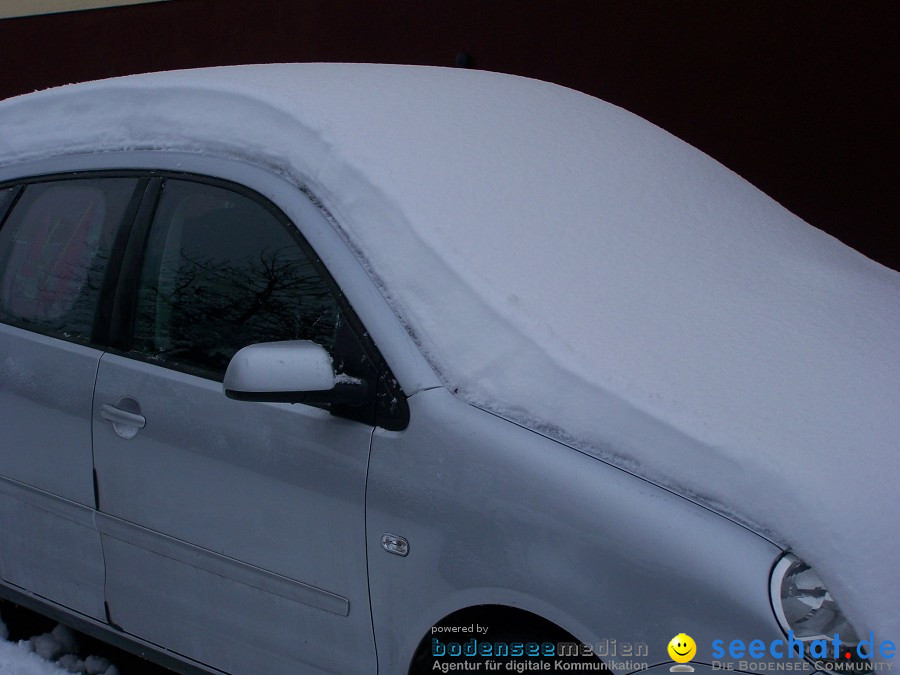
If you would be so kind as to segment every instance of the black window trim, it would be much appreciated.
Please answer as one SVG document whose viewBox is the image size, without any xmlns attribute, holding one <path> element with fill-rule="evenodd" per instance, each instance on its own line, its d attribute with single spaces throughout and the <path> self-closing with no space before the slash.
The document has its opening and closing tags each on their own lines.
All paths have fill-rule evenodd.
<svg viewBox="0 0 900 675">
<path fill-rule="evenodd" d="M 5 223 L 8 216 L 12 211 L 24 191 L 24 185 L 20 183 L 12 183 L 14 184 L 0 185 L 0 190 L 10 189 L 13 190 L 11 198 L 0 213 L 0 230 Z"/>
</svg>

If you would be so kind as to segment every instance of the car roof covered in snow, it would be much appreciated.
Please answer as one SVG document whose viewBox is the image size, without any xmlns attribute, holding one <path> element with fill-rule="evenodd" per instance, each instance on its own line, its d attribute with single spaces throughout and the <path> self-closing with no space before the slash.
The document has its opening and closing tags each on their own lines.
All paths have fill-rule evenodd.
<svg viewBox="0 0 900 675">
<path fill-rule="evenodd" d="M 445 383 L 460 397 L 715 507 L 794 550 L 815 564 L 861 629 L 900 632 L 892 589 L 896 581 L 898 499 L 900 277 L 802 221 L 709 157 L 623 109 L 552 84 L 494 73 L 408 66 L 297 64 L 222 68 L 133 76 L 39 92 L 0 103 L 0 159 L 4 164 L 65 154 L 143 149 L 188 151 L 241 159 L 275 169 L 312 191 L 333 217 Z"/>
</svg>

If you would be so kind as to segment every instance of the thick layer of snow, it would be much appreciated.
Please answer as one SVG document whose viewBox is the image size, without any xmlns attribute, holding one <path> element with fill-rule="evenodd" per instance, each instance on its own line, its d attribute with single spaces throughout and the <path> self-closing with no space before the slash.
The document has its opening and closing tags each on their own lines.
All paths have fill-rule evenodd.
<svg viewBox="0 0 900 675">
<path fill-rule="evenodd" d="M 59 625 L 51 632 L 13 643 L 8 641 L 8 634 L 5 624 L 0 619 L 0 675 L 71 675 L 76 672 L 88 675 L 119 675 L 118 669 L 103 657 L 89 656 L 83 659 L 77 655 L 78 647 L 74 633 L 66 627 Z"/>
<path fill-rule="evenodd" d="M 491 73 L 407 67 L 314 65 L 229 68 L 140 76 L 45 92 L 0 104 L 0 158 L 3 162 L 100 149 L 176 149 L 242 157 L 280 170 L 313 190 L 354 245 L 445 383 L 464 398 L 709 503 L 791 547 L 820 571 L 860 631 L 900 639 L 897 584 L 900 411 L 900 277 L 798 219 L 715 161 L 645 121 L 607 103 L 553 85 Z"/>
<path fill-rule="evenodd" d="M 32 651 L 27 643 L 11 643 L 0 639 L 0 675 L 62 675 L 68 672 L 48 661 Z"/>
</svg>

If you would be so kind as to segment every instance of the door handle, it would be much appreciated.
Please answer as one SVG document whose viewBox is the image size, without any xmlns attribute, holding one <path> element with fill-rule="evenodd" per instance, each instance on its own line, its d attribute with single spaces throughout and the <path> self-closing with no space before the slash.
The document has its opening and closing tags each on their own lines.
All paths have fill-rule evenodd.
<svg viewBox="0 0 900 675">
<path fill-rule="evenodd" d="M 109 404 L 102 404 L 100 413 L 103 418 L 115 423 L 117 423 L 134 426 L 138 428 L 143 428 L 146 424 L 146 419 L 143 415 L 127 412 Z"/>
<path fill-rule="evenodd" d="M 145 427 L 146 423 L 146 418 L 138 412 L 139 408 L 136 401 L 126 398 L 119 401 L 116 406 L 110 404 L 102 404 L 100 410 L 100 416 L 108 421 L 112 422 L 115 433 L 123 438 L 128 439 L 134 438 L 139 430 Z M 117 406 L 126 406 L 134 409 L 137 412 L 130 412 Z"/>
</svg>

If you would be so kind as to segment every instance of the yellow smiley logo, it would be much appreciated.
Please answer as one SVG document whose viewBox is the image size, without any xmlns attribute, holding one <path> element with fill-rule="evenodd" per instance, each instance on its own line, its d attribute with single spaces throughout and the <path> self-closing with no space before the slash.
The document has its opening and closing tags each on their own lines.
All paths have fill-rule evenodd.
<svg viewBox="0 0 900 675">
<path fill-rule="evenodd" d="M 684 633 L 680 633 L 672 638 L 668 645 L 668 653 L 673 660 L 678 663 L 686 663 L 696 656 L 696 643 L 690 636 Z"/>
</svg>

